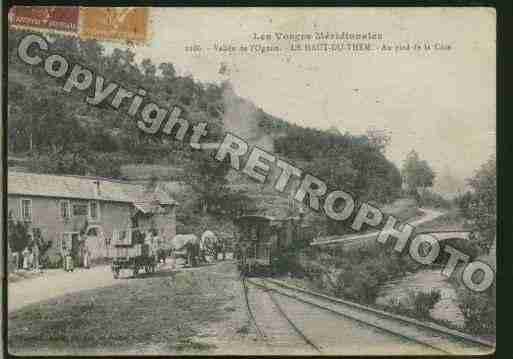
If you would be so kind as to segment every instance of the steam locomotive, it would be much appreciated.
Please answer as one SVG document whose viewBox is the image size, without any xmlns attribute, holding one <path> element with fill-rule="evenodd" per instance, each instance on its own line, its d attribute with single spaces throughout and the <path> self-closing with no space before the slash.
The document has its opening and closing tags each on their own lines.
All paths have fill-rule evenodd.
<svg viewBox="0 0 513 359">
<path fill-rule="evenodd" d="M 279 218 L 262 215 L 243 215 L 235 219 L 234 222 L 237 229 L 234 234 L 235 242 L 235 255 L 238 262 L 239 270 L 246 275 L 271 275 L 280 271 L 285 259 L 284 257 L 288 254 L 295 244 L 305 244 L 310 238 L 307 228 L 303 224 L 302 217 L 291 217 Z"/>
</svg>

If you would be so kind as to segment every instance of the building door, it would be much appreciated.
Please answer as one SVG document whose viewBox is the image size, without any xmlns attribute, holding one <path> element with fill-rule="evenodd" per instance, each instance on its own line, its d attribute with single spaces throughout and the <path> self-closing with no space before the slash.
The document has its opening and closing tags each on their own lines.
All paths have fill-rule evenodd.
<svg viewBox="0 0 513 359">
<path fill-rule="evenodd" d="M 79 233 L 71 233 L 71 255 L 73 259 L 74 263 L 74 264 L 77 268 L 80 264 L 80 248 Z"/>
<path fill-rule="evenodd" d="M 91 226 L 87 229 L 85 239 L 86 243 L 85 244 L 90 253 L 91 258 L 106 257 L 108 256 L 107 249 L 108 251 L 108 247 L 106 244 L 105 237 L 101 226 L 95 226 Z"/>
<path fill-rule="evenodd" d="M 135 214 L 131 217 L 131 224 L 132 228 L 138 228 L 139 225 L 138 220 L 137 213 Z"/>
</svg>

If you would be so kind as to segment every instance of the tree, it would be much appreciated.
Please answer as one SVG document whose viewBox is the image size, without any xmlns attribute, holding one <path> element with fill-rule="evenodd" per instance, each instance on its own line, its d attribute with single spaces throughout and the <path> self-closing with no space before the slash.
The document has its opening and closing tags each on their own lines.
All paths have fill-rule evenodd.
<svg viewBox="0 0 513 359">
<path fill-rule="evenodd" d="M 220 162 L 214 159 L 211 155 L 201 152 L 193 152 L 190 160 L 185 171 L 188 181 L 196 192 L 200 195 L 200 206 L 203 212 L 208 212 L 212 207 L 229 193 L 226 186 L 227 182 L 226 177 L 230 167 L 228 161 Z"/>
<path fill-rule="evenodd" d="M 174 80 L 176 77 L 176 71 L 173 64 L 171 63 L 162 63 L 157 67 L 161 70 L 163 78 L 166 80 Z"/>
<path fill-rule="evenodd" d="M 496 233 L 496 202 L 497 198 L 496 177 L 496 161 L 495 157 L 491 157 L 487 162 L 480 167 L 473 177 L 467 180 L 468 183 L 473 190 L 459 201 L 460 207 L 463 215 L 473 223 L 478 229 L 482 238 L 482 246 L 485 250 L 489 251 L 495 239 Z"/>
<path fill-rule="evenodd" d="M 418 154 L 415 150 L 412 150 L 407 156 L 404 164 L 402 170 L 402 175 L 404 179 L 409 190 L 418 198 L 419 194 L 418 192 L 419 188 L 423 188 L 432 187 L 434 182 L 435 174 L 429 165 L 426 160 L 421 160 Z"/>
<path fill-rule="evenodd" d="M 29 228 L 27 223 L 21 221 L 17 221 L 10 219 L 8 222 L 8 235 L 9 245 L 10 249 L 14 252 L 19 252 L 23 251 L 25 247 L 27 247 L 30 243 Z"/>
<path fill-rule="evenodd" d="M 341 147 L 333 147 L 326 152 L 325 156 L 310 162 L 306 170 L 324 181 L 330 190 L 341 189 L 351 193 L 353 192 L 357 181 L 358 173 L 353 167 L 351 160 L 346 155 Z M 346 232 L 347 223 L 326 218 L 325 224 L 328 234 L 342 234 Z M 341 211 L 346 204 L 341 199 L 334 204 L 335 211 Z"/>
<path fill-rule="evenodd" d="M 156 75 L 157 69 L 156 65 L 154 65 L 150 59 L 144 59 L 141 63 L 142 71 L 144 78 L 143 86 L 146 88 L 151 88 L 155 85 L 156 79 Z"/>
<path fill-rule="evenodd" d="M 320 158 L 315 161 L 311 162 L 306 170 L 324 181 L 330 189 L 336 189 L 342 188 L 348 191 L 353 191 L 357 176 L 357 172 L 353 167 L 351 160 L 346 157 L 342 148 L 332 148 L 325 152 L 325 156 Z"/>
<path fill-rule="evenodd" d="M 157 68 L 156 67 L 152 62 L 150 59 L 144 59 L 141 63 L 142 68 L 143 70 L 143 74 L 148 77 L 154 77 L 156 73 Z"/>
<path fill-rule="evenodd" d="M 384 130 L 380 130 L 372 127 L 366 130 L 366 135 L 371 146 L 377 149 L 379 152 L 384 153 L 389 145 L 391 141 L 391 136 Z"/>
</svg>

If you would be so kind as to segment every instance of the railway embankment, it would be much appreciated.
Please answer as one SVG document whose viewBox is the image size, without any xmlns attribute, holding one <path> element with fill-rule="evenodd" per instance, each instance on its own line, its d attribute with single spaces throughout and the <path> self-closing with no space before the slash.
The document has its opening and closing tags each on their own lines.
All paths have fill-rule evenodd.
<svg viewBox="0 0 513 359">
<path fill-rule="evenodd" d="M 417 354 L 426 354 L 426 349 L 434 350 L 440 354 L 483 354 L 492 352 L 494 348 L 494 343 L 482 338 L 470 335 L 435 324 L 422 321 L 391 313 L 367 306 L 314 292 L 290 285 L 281 280 L 269 279 L 256 279 L 251 281 L 271 295 L 276 295 L 286 298 L 297 304 L 310 307 L 303 309 L 303 313 L 312 312 L 331 313 L 333 318 L 348 318 L 367 327 L 373 328 L 379 331 L 381 335 L 376 333 L 376 339 L 385 334 L 392 335 L 398 340 L 402 339 L 406 343 L 420 345 L 425 348 L 413 347 L 409 349 L 420 350 Z M 301 333 L 303 337 L 310 338 L 309 342 L 313 342 L 318 350 L 324 353 L 327 348 L 323 343 L 324 336 L 317 335 L 317 329 L 313 324 L 301 326 L 301 322 L 309 321 L 310 315 L 294 313 L 291 309 L 295 306 L 290 304 L 284 307 L 288 313 L 284 313 L 295 322 L 294 327 L 302 328 Z M 369 354 L 372 350 L 373 344 L 368 343 L 360 354 Z"/>
<path fill-rule="evenodd" d="M 495 307 L 494 292 L 477 294 L 471 292 L 460 283 L 457 278 L 462 273 L 457 271 L 452 278 L 446 278 L 441 274 L 442 266 L 448 258 L 444 257 L 430 266 L 421 265 L 411 259 L 407 252 L 398 255 L 389 245 L 381 245 L 371 238 L 365 241 L 365 245 L 346 245 L 342 243 L 324 246 L 314 246 L 299 253 L 296 259 L 296 269 L 286 281 L 333 296 L 408 316 L 423 321 L 437 323 L 449 328 L 461 330 L 473 335 L 478 335 L 493 341 L 495 324 Z M 453 240 L 450 244 L 465 253 L 469 254 L 472 259 L 477 259 L 482 254 L 478 246 L 465 240 Z M 460 220 L 453 212 L 449 212 L 448 217 L 441 216 L 433 220 L 430 227 L 422 228 L 433 230 L 437 223 L 442 223 L 447 226 Z"/>
</svg>

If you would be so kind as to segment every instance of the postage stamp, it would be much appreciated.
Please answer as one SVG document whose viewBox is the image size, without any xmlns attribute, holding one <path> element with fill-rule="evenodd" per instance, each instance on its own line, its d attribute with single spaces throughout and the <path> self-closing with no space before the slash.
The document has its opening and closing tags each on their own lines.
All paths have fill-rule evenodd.
<svg viewBox="0 0 513 359">
<path fill-rule="evenodd" d="M 146 42 L 148 35 L 148 8 L 140 7 L 80 7 L 80 37 L 88 39 L 119 41 Z"/>
<path fill-rule="evenodd" d="M 9 23 L 14 27 L 20 29 L 26 29 L 39 31 L 62 32 L 70 34 L 77 34 L 78 30 L 79 12 L 79 7 L 75 6 L 15 6 L 10 9 L 9 14 Z"/>
</svg>

